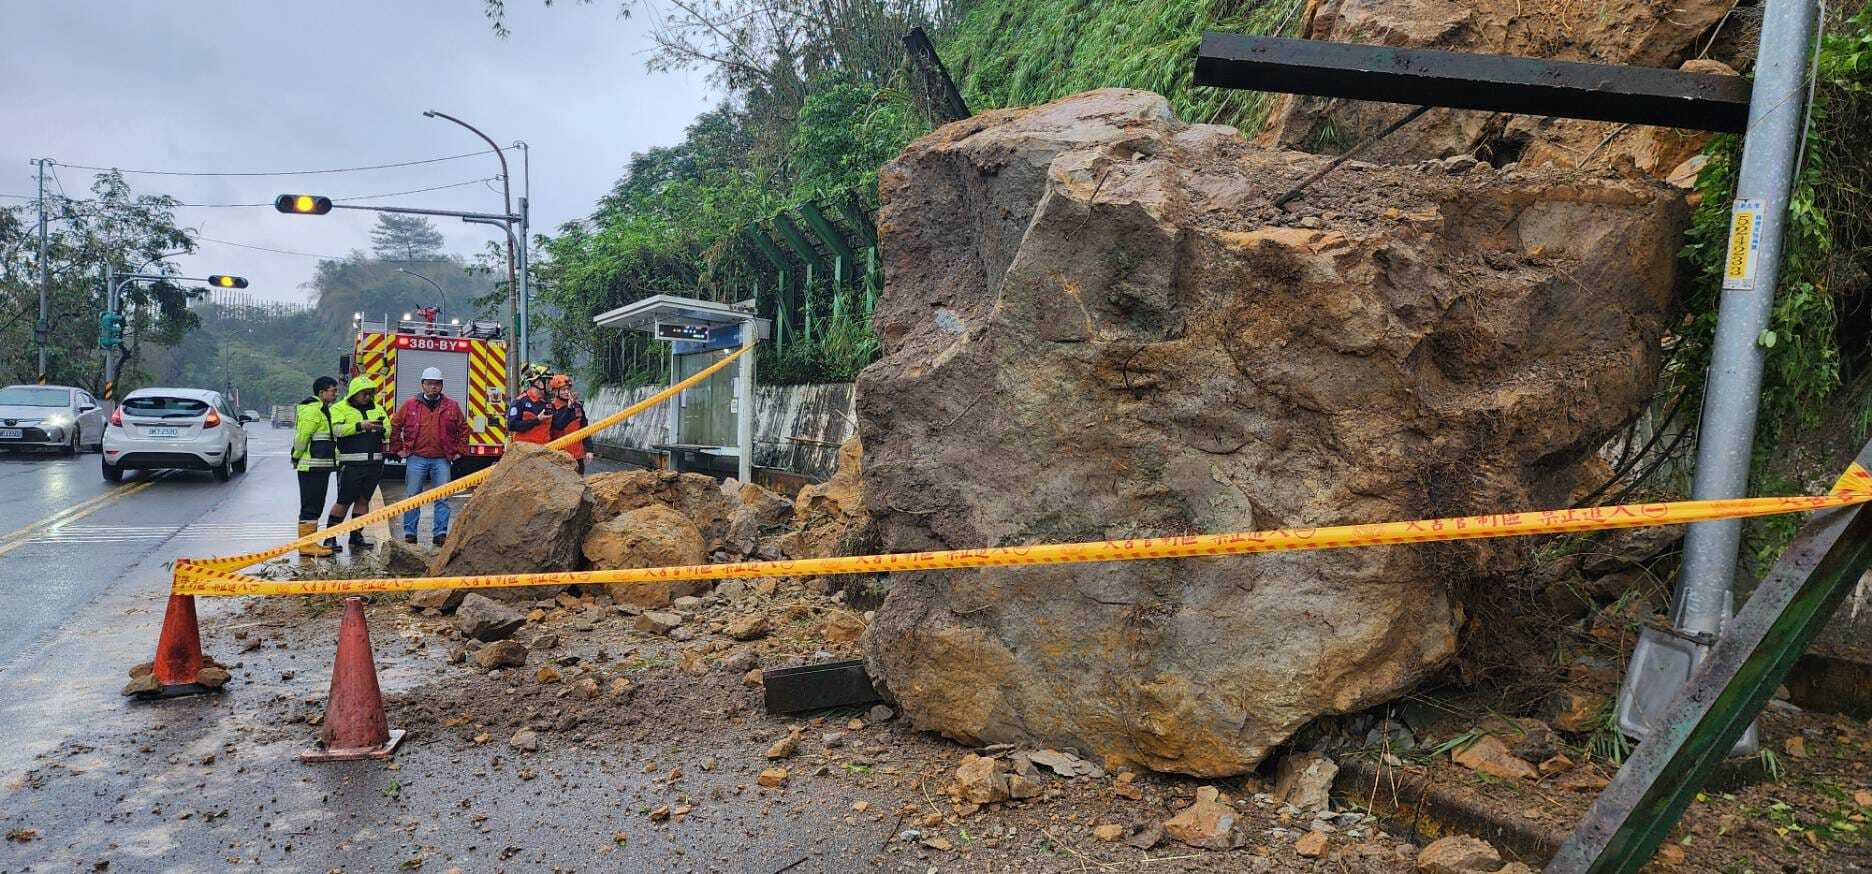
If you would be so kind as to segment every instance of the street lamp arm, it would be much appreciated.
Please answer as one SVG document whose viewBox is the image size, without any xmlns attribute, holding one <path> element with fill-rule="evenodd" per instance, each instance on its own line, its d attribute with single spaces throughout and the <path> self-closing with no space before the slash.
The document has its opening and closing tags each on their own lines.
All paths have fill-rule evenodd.
<svg viewBox="0 0 1872 874">
<path fill-rule="evenodd" d="M 446 293 L 440 285 L 433 279 L 423 274 L 403 268 L 398 268 L 399 272 L 421 279 L 431 285 L 436 290 L 441 305 L 438 309 L 438 319 L 446 312 Z"/>
</svg>

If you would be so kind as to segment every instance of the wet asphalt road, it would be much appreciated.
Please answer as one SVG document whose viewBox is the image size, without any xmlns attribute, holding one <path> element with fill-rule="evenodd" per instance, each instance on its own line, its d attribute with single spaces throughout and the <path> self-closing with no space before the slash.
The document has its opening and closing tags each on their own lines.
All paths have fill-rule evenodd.
<svg viewBox="0 0 1872 874">
<path fill-rule="evenodd" d="M 295 483 L 286 455 L 290 433 L 263 424 L 250 427 L 249 471 L 221 484 L 205 471 L 136 472 L 115 485 L 102 479 L 98 454 L 85 453 L 72 457 L 13 451 L 0 457 L 0 542 L 0 670 L 0 679 L 22 658 L 51 639 L 77 611 L 117 585 L 136 584 L 155 591 L 165 579 L 138 571 L 141 567 L 181 556 L 275 544 L 293 532 Z"/>
<path fill-rule="evenodd" d="M 230 663 L 235 679 L 228 694 L 135 704 L 119 696 L 129 667 L 152 657 L 166 599 L 171 559 L 251 550 L 279 543 L 292 534 L 297 491 L 285 456 L 286 433 L 254 428 L 249 472 L 223 484 L 202 473 L 139 477 L 114 488 L 99 477 L 97 455 L 0 459 L 0 716 L 0 872 L 79 871 L 143 872 L 464 870 L 469 871 L 860 871 L 894 828 L 890 821 L 841 825 L 850 795 L 791 791 L 777 804 L 733 803 L 765 763 L 755 755 L 781 727 L 777 723 L 681 749 L 581 750 L 576 744 L 548 751 L 528 763 L 542 773 L 519 775 L 506 744 L 464 745 L 447 737 L 438 714 L 399 708 L 407 695 L 449 673 L 436 650 L 399 647 L 395 604 L 372 608 L 377 669 L 396 723 L 414 730 L 393 761 L 307 766 L 294 761 L 316 732 L 300 716 L 320 706 L 331 665 L 336 603 L 306 599 L 257 616 L 242 599 L 197 599 L 206 651 Z M 735 766 L 689 777 L 676 797 L 724 798 L 684 827 L 647 829 L 644 814 L 672 794 L 657 776 L 714 749 Z M 386 480 L 384 499 L 400 497 L 400 481 Z"/>
</svg>

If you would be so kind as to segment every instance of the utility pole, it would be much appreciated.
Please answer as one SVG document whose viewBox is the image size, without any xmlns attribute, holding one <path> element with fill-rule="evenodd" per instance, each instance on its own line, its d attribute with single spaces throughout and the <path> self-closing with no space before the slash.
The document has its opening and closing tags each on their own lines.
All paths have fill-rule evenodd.
<svg viewBox="0 0 1872 874">
<path fill-rule="evenodd" d="M 45 197 L 45 176 L 48 159 L 41 158 L 34 161 L 37 166 L 38 237 L 39 247 L 38 259 L 39 273 L 38 315 L 35 325 L 35 337 L 38 347 L 37 383 L 42 384 L 48 383 L 49 355 L 49 279 L 47 219 Z"/>
<path fill-rule="evenodd" d="M 1698 437 L 1692 500 L 1738 499 L 1747 493 L 1766 350 L 1760 341 L 1770 324 L 1807 104 L 1805 79 L 1811 57 L 1818 10 L 1814 0 L 1768 0 L 1759 46 L 1726 258 L 1720 308 Z M 1742 531 L 1742 519 L 1699 522 L 1689 526 L 1672 611 L 1672 633 L 1646 628 L 1627 673 L 1618 708 L 1619 726 L 1627 733 L 1642 739 L 1722 631 L 1733 610 L 1733 580 Z M 1743 745 L 1752 745 L 1752 730 Z"/>
</svg>

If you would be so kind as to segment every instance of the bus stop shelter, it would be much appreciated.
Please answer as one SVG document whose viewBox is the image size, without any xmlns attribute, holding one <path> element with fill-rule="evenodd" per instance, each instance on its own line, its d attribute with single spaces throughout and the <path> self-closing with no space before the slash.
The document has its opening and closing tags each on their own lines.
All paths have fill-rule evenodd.
<svg viewBox="0 0 1872 874">
<path fill-rule="evenodd" d="M 740 358 L 731 373 L 720 373 L 668 400 L 666 442 L 652 447 L 667 454 L 670 469 L 715 471 L 718 462 L 733 459 L 739 481 L 752 482 L 756 370 L 754 353 Z M 670 379 L 671 385 L 708 367 L 737 348 L 749 348 L 770 336 L 771 322 L 756 315 L 751 302 L 731 303 L 659 294 L 597 315 L 593 320 L 595 325 L 645 333 L 670 345 Z"/>
</svg>

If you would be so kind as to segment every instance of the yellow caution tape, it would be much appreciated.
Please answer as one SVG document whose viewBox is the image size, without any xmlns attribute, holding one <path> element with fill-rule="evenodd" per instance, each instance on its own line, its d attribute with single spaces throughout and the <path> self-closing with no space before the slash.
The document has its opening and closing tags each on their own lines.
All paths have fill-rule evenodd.
<svg viewBox="0 0 1872 874">
<path fill-rule="evenodd" d="M 493 468 L 488 468 L 342 523 L 264 551 L 212 558 L 177 559 L 177 567 L 185 563 L 195 567 L 232 571 L 292 552 L 303 546 L 331 537 L 338 537 L 399 515 L 405 511 L 439 501 L 472 488 L 487 479 Z M 627 408 L 549 442 L 544 446 L 554 449 L 564 448 L 650 409 L 711 376 L 747 352 L 750 347 L 743 347 L 701 371 Z"/>
<path fill-rule="evenodd" d="M 634 584 L 685 580 L 846 574 L 1219 556 L 1294 550 L 1328 549 L 1592 531 L 1783 514 L 1849 506 L 1872 500 L 1872 473 L 1854 462 L 1825 497 L 1774 497 L 1640 504 L 1265 531 L 830 558 L 596 571 L 400 579 L 382 578 L 294 581 L 266 581 L 183 559 L 175 564 L 174 593 L 207 596 L 348 594 L 436 589 L 572 584 Z"/>
</svg>

